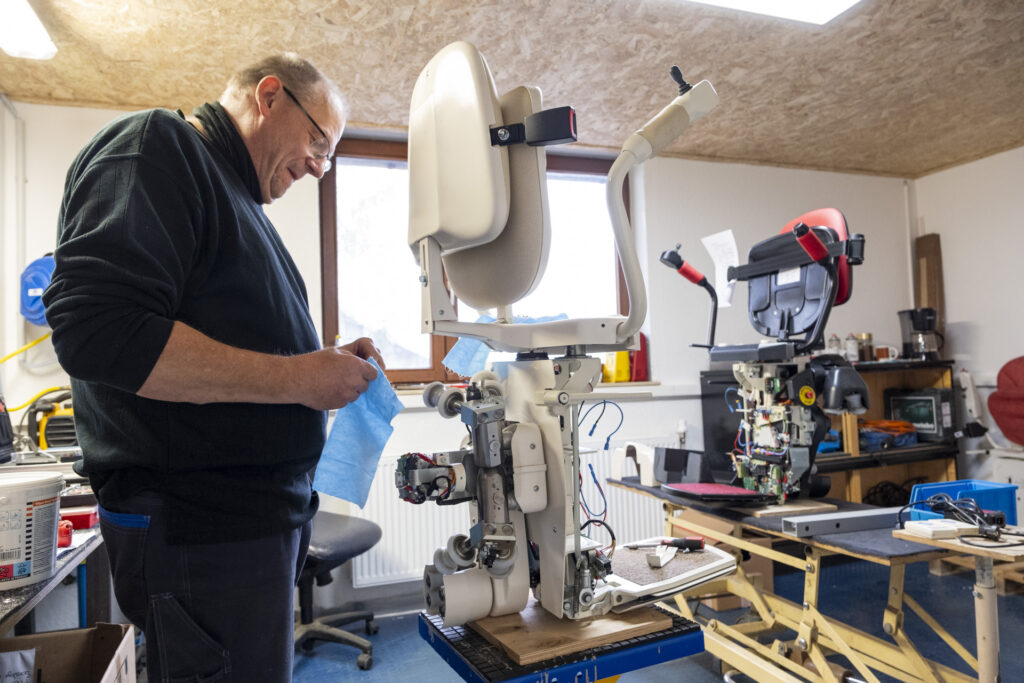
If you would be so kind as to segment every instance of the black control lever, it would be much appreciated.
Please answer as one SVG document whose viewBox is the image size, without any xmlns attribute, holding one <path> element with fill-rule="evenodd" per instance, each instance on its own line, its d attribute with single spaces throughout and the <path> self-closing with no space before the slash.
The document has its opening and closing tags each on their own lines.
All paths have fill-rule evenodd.
<svg viewBox="0 0 1024 683">
<path fill-rule="evenodd" d="M 678 95 L 680 96 L 692 89 L 692 86 L 684 80 L 682 73 L 678 66 L 673 65 L 670 70 L 670 74 L 672 78 L 678 85 Z"/>
</svg>

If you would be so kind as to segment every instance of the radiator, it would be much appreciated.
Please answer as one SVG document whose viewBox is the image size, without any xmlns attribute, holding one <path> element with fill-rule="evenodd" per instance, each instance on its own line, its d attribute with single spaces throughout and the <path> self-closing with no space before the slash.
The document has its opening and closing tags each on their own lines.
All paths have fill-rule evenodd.
<svg viewBox="0 0 1024 683">
<path fill-rule="evenodd" d="M 435 549 L 445 543 L 451 535 L 468 532 L 470 503 L 441 507 L 431 502 L 416 506 L 400 499 L 394 485 L 397 456 L 385 456 L 381 458 L 365 508 L 352 514 L 375 521 L 383 530 L 382 540 L 373 548 L 353 560 L 353 586 L 357 588 L 421 580 L 424 565 L 431 563 Z M 581 465 L 584 476 L 583 492 L 591 510 L 598 514 L 602 508 L 601 495 L 591 477 L 588 465 L 593 464 L 595 473 L 604 490 L 608 505 L 607 524 L 614 532 L 619 544 L 647 537 L 661 535 L 664 530 L 663 505 L 656 499 L 605 485 L 608 477 L 619 478 L 611 472 L 611 452 L 626 442 L 612 442 L 608 451 L 595 450 L 603 447 L 603 442 L 581 443 Z M 675 437 L 654 437 L 628 440 L 652 446 L 676 446 Z M 599 528 L 593 535 L 599 540 L 609 540 Z"/>
</svg>

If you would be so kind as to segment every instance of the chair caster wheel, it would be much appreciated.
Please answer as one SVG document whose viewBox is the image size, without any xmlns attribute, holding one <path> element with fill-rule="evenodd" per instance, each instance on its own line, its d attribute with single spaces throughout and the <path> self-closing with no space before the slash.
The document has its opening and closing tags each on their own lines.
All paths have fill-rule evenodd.
<svg viewBox="0 0 1024 683">
<path fill-rule="evenodd" d="M 360 654 L 357 658 L 357 665 L 360 670 L 370 670 L 373 664 L 373 660 L 372 655 L 368 654 Z"/>
<path fill-rule="evenodd" d="M 379 624 L 374 620 L 367 620 L 365 623 L 364 630 L 367 635 L 376 635 L 379 631 Z"/>
</svg>

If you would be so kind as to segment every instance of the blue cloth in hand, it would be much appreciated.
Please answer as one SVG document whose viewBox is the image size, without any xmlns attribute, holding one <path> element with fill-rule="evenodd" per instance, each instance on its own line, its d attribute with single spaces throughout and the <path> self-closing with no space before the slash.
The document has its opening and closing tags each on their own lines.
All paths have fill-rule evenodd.
<svg viewBox="0 0 1024 683">
<path fill-rule="evenodd" d="M 469 377 L 484 369 L 491 349 L 481 340 L 462 336 L 453 346 L 442 362 L 449 370 L 461 376 Z M 513 321 L 517 324 L 533 324 L 565 319 L 568 315 L 564 314 L 535 318 L 515 316 Z M 495 321 L 495 317 L 484 315 L 477 319 L 476 323 L 490 323 Z"/>
<path fill-rule="evenodd" d="M 370 362 L 378 369 L 378 376 L 358 399 L 338 410 L 316 471 L 313 487 L 317 491 L 346 500 L 364 507 L 384 447 L 393 431 L 391 421 L 404 408 L 383 372 L 372 358 Z"/>
</svg>

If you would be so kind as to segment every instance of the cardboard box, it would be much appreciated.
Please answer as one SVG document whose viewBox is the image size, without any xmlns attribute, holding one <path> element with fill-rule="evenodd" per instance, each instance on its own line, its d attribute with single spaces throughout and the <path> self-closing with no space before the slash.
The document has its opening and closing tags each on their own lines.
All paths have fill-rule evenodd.
<svg viewBox="0 0 1024 683">
<path fill-rule="evenodd" d="M 773 560 L 751 553 L 749 559 L 741 563 L 741 567 L 752 583 L 763 591 L 773 592 Z M 676 519 L 689 521 L 723 533 L 729 533 L 733 525 L 726 521 L 692 509 L 685 509 L 677 512 Z M 749 601 L 734 595 L 726 595 L 701 601 L 715 611 L 724 611 L 749 606 Z M 771 537 L 755 536 L 744 534 L 744 539 L 763 547 L 771 548 Z M 728 550 L 730 546 L 705 538 L 706 543 Z"/>
<path fill-rule="evenodd" d="M 92 628 L 47 632 L 0 639 L 0 654 L 35 649 L 35 669 L 27 678 L 19 677 L 18 671 L 0 671 L 0 680 L 30 683 L 136 683 L 135 644 L 134 628 L 130 625 L 99 623 Z"/>
</svg>

